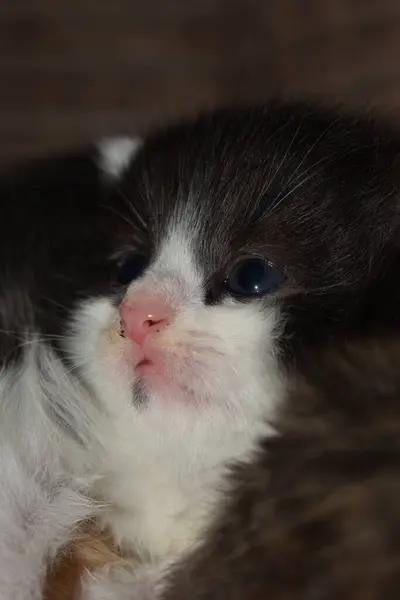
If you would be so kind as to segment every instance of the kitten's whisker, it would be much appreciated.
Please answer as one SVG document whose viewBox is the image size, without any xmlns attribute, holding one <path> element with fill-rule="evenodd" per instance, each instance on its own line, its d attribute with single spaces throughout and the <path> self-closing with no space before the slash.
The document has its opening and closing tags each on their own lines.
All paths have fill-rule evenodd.
<svg viewBox="0 0 400 600">
<path fill-rule="evenodd" d="M 48 334 L 44 333 L 38 334 L 37 332 L 29 330 L 23 331 L 14 330 L 8 329 L 0 329 L 0 333 L 9 336 L 24 339 L 30 335 L 32 342 L 42 341 L 46 339 L 68 339 L 68 337 L 64 335 L 52 334 Z"/>
<path fill-rule="evenodd" d="M 329 160 L 331 160 L 330 157 L 324 157 L 315 163 L 310 167 L 305 169 L 298 174 L 296 178 L 292 177 L 287 181 L 279 195 L 277 196 L 276 201 L 280 199 L 282 195 L 287 191 L 291 191 L 291 187 L 292 183 L 296 183 L 308 173 L 313 173 L 317 174 L 323 171 L 323 169 L 315 170 L 315 168 L 322 163 L 326 162 Z"/>
<path fill-rule="evenodd" d="M 319 173 L 323 171 L 323 169 L 319 169 L 321 170 L 311 172 L 308 176 L 301 180 L 292 188 L 288 192 L 282 196 L 278 196 L 276 200 L 269 208 L 267 213 L 264 218 L 270 216 L 273 212 L 277 210 L 281 203 L 291 196 L 296 190 L 303 185 L 309 180 L 316 176 Z"/>
<path fill-rule="evenodd" d="M 283 157 L 280 161 L 271 179 L 268 177 L 259 194 L 259 200 L 254 205 L 258 205 L 260 201 L 261 201 L 271 188 L 287 158 L 301 128 L 302 122 L 300 122 L 297 127 L 289 144 L 285 152 Z M 275 163 L 275 156 L 272 164 L 273 166 Z M 272 166 L 270 172 L 271 174 Z"/>
<path fill-rule="evenodd" d="M 41 296 L 41 300 L 42 299 L 51 304 L 67 312 L 69 312 L 71 309 L 55 300 L 46 296 Z"/>
<path fill-rule="evenodd" d="M 145 220 L 137 208 L 131 201 L 128 197 L 122 190 L 119 186 L 115 186 L 116 191 L 120 194 L 121 198 L 125 201 L 129 209 L 141 225 L 144 231 L 147 229 Z"/>
<path fill-rule="evenodd" d="M 103 205 L 101 206 L 107 210 L 108 210 L 116 215 L 126 222 L 133 230 L 136 228 L 135 224 L 129 218 L 113 207 L 107 205 Z"/>
<path fill-rule="evenodd" d="M 286 184 L 283 191 L 289 187 L 294 180 L 299 169 L 304 163 L 311 152 L 315 149 L 318 144 L 329 131 L 340 119 L 335 119 L 332 123 L 327 126 L 323 132 L 319 135 L 315 141 L 310 147 L 298 164 L 294 172 Z M 281 161 L 272 178 L 269 182 L 267 180 L 267 186 L 262 189 L 259 195 L 259 203 L 271 187 L 274 181 L 278 175 L 289 153 L 302 124 L 301 122 L 300 122 L 286 151 L 284 156 Z M 282 200 L 287 198 L 289 196 L 284 196 L 278 203 L 277 198 L 274 204 L 267 209 L 263 217 L 264 218 L 268 216 L 280 205 Z M 316 163 L 310 169 L 327 159 L 325 157 Z"/>
<path fill-rule="evenodd" d="M 336 118 L 331 124 L 326 127 L 324 131 L 320 134 L 304 155 L 290 178 L 287 183 L 288 186 L 293 182 L 300 167 L 304 164 L 311 152 L 315 149 L 318 144 L 325 136 L 330 130 L 333 127 L 339 122 L 339 118 Z M 319 161 L 313 166 L 315 166 L 328 158 L 323 158 Z"/>
<path fill-rule="evenodd" d="M 46 344 L 50 341 L 58 341 L 63 336 L 55 336 L 47 335 L 46 339 L 36 336 L 32 339 L 20 339 L 19 343 L 8 351 L 1 359 L 6 362 L 7 358 L 14 352 L 23 348 L 35 346 L 39 344 Z M 12 336 L 14 337 L 18 340 L 18 336 Z"/>
</svg>

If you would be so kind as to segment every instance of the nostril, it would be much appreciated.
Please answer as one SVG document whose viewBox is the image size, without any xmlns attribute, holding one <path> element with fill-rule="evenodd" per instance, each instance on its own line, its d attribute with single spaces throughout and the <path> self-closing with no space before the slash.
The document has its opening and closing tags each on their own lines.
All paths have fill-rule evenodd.
<svg viewBox="0 0 400 600">
<path fill-rule="evenodd" d="M 150 328 L 157 332 L 159 332 L 162 327 L 166 324 L 166 319 L 158 319 L 148 318 L 144 323 L 145 328 Z"/>
<path fill-rule="evenodd" d="M 147 297 L 143 299 L 130 298 L 123 301 L 120 307 L 121 335 L 134 341 L 139 345 L 142 345 L 150 334 L 158 335 L 163 330 L 170 324 L 172 316 L 172 310 L 162 302 L 157 299 Z"/>
</svg>

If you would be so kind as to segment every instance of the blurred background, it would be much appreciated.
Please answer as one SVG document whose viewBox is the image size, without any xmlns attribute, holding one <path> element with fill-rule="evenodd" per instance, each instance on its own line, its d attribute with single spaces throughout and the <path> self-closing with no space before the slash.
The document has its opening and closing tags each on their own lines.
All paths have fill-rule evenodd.
<svg viewBox="0 0 400 600">
<path fill-rule="evenodd" d="M 103 135 L 130 132 L 142 133 L 156 126 L 209 106 L 262 100 L 278 92 L 292 96 L 324 98 L 328 102 L 342 101 L 352 106 L 373 105 L 400 120 L 400 0 L 0 0 L 0 159 L 2 163 L 76 145 Z"/>
</svg>

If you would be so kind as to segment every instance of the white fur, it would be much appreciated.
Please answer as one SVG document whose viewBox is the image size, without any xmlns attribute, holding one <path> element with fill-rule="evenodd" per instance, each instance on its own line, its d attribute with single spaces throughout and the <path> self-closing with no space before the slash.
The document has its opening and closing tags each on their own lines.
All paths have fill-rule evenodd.
<svg viewBox="0 0 400 600">
<path fill-rule="evenodd" d="M 74 529 L 80 521 L 91 516 L 92 505 L 76 486 L 65 480 L 61 472 L 47 468 L 47 452 L 53 453 L 47 444 L 46 439 L 42 439 L 43 445 L 35 444 L 36 455 L 33 460 L 27 449 L 21 454 L 16 447 L 3 440 L 0 449 L 0 597 L 5 600 L 38 600 L 42 598 L 43 581 L 48 567 L 66 543 L 71 539 Z"/>
<path fill-rule="evenodd" d="M 83 444 L 92 434 L 98 419 L 98 409 L 92 398 L 79 383 L 77 379 L 71 376 L 52 350 L 37 339 L 33 339 L 26 345 L 25 360 L 19 367 L 9 368 L 0 378 L 0 438 L 24 454 L 32 470 L 45 464 L 49 473 L 58 472 L 75 478 L 88 472 L 85 460 L 89 458 Z M 45 453 L 43 449 L 45 443 Z"/>
<path fill-rule="evenodd" d="M 250 458 L 260 436 L 269 431 L 265 419 L 271 416 L 282 389 L 274 356 L 273 330 L 277 320 L 276 308 L 266 312 L 255 305 L 244 305 L 229 300 L 222 306 L 205 307 L 202 301 L 202 280 L 199 267 L 195 264 L 185 232 L 174 229 L 159 252 L 158 258 L 143 277 L 132 285 L 127 294 L 160 294 L 177 310 L 175 320 L 156 340 L 171 377 L 164 387 L 149 390 L 149 403 L 141 410 L 132 403 L 132 382 L 136 376 L 127 359 L 127 340 L 110 344 L 108 332 L 117 316 L 109 301 L 102 299 L 85 304 L 77 315 L 74 332 L 69 345 L 71 355 L 109 414 L 109 420 L 103 420 L 96 433 L 104 451 L 97 456 L 97 470 L 105 475 L 95 491 L 113 507 L 104 518 L 104 524 L 110 526 L 119 542 L 132 545 L 156 560 L 183 551 L 196 541 L 217 505 L 224 471 L 232 460 Z M 188 397 L 179 387 L 183 382 L 189 389 Z"/>
<path fill-rule="evenodd" d="M 118 137 L 114 138 L 108 138 L 101 140 L 98 144 L 98 148 L 100 155 L 99 167 L 108 177 L 115 178 L 119 178 L 124 170 L 128 165 L 138 151 L 142 144 L 141 140 L 136 137 Z"/>
<path fill-rule="evenodd" d="M 132 397 L 133 384 L 137 378 L 130 356 L 130 341 L 109 336 L 118 318 L 118 311 L 107 298 L 96 298 L 80 306 L 66 338 L 66 346 L 75 367 L 70 373 L 42 341 L 33 339 L 27 349 L 23 365 L 0 378 L 0 433 L 6 442 L 26 455 L 28 474 L 45 465 L 53 480 L 93 479 L 92 494 L 106 506 L 101 513 L 101 523 L 111 528 L 118 542 L 132 547 L 158 570 L 194 545 L 215 514 L 224 488 L 223 475 L 231 461 L 250 459 L 261 435 L 271 431 L 266 422 L 281 397 L 282 387 L 274 354 L 274 334 L 279 314 L 276 307 L 261 310 L 257 303 L 241 304 L 228 300 L 219 306 L 205 306 L 203 302 L 203 274 L 193 251 L 193 228 L 183 222 L 172 226 L 154 262 L 143 276 L 131 285 L 126 294 L 157 294 L 173 307 L 176 318 L 154 339 L 155 350 L 161 354 L 166 367 L 166 379 L 163 385 L 147 384 L 148 402 L 138 408 Z M 37 562 L 26 565 L 21 557 L 21 564 L 37 587 L 43 575 L 43 563 L 67 537 L 67 531 L 88 509 L 81 499 L 64 491 L 52 509 L 52 486 L 48 496 L 46 487 L 39 502 L 50 518 L 33 524 L 38 540 Z M 97 592 L 106 575 L 102 572 L 84 584 L 87 598 L 110 599 L 105 583 L 103 596 Z M 136 585 L 144 600 L 158 577 L 147 577 L 145 570 Z M 4 491 L 3 506 L 12 506 L 14 491 L 9 493 L 7 484 L 12 475 L 5 472 L 0 482 Z M 25 495 L 17 477 L 10 485 L 35 509 L 35 495 L 28 490 Z M 110 582 L 110 594 L 124 586 L 124 578 Z M 51 532 L 45 528 L 53 516 L 56 521 L 46 549 L 45 539 Z M 8 542 L 0 548 L 6 565 Z M 33 594 L 17 596 L 17 590 L 12 598 L 35 598 Z M 12 529 L 21 530 L 12 514 Z M 43 455 L 42 441 L 46 439 L 46 451 Z M 69 506 L 68 517 L 62 511 Z"/>
<path fill-rule="evenodd" d="M 54 354 L 35 338 L 27 346 L 25 362 L 19 367 L 10 368 L 0 374 L 0 598 L 7 600 L 34 600 L 42 598 L 42 583 L 48 567 L 62 548 L 71 538 L 79 522 L 92 516 L 95 508 L 88 495 L 93 483 L 93 477 L 83 477 L 88 470 L 84 464 L 85 454 L 75 439 L 65 435 L 60 427 L 66 423 L 75 424 L 78 435 L 84 434 L 89 424 L 84 420 L 90 417 L 90 410 L 81 411 L 85 398 L 76 382 L 66 374 L 65 370 Z M 80 471 L 71 472 L 72 466 Z M 66 413 L 61 409 L 65 405 Z"/>
</svg>

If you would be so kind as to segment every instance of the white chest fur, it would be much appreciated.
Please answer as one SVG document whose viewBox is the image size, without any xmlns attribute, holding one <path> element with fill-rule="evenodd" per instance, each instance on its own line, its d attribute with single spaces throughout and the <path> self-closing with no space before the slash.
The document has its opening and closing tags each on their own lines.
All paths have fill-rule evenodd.
<svg viewBox="0 0 400 600">
<path fill-rule="evenodd" d="M 114 417 L 112 424 L 103 422 L 103 432 L 98 436 L 102 441 L 103 452 L 100 459 L 103 476 L 98 482 L 96 489 L 100 499 L 109 503 L 111 507 L 103 513 L 103 524 L 111 528 L 118 542 L 129 545 L 154 559 L 172 556 L 186 549 L 197 540 L 217 509 L 222 495 L 227 490 L 224 478 L 228 465 L 237 460 L 250 459 L 260 437 L 270 431 L 265 422 L 260 419 L 251 422 L 241 419 L 239 415 L 226 415 L 225 411 L 212 410 L 212 414 L 194 415 L 178 406 L 158 406 L 154 410 L 148 409 L 140 415 L 132 417 L 131 410 L 122 411 Z"/>
</svg>

